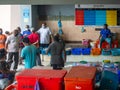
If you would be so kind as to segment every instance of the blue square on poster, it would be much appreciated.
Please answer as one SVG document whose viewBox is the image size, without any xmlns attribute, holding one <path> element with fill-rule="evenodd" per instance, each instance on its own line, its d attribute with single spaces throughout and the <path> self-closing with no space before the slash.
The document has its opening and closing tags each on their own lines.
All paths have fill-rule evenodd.
<svg viewBox="0 0 120 90">
<path fill-rule="evenodd" d="M 95 22 L 96 20 L 96 25 L 102 25 L 106 23 L 106 10 L 96 10 L 96 18 Z"/>
<path fill-rule="evenodd" d="M 30 14 L 30 12 L 29 8 L 24 8 L 23 11 L 23 18 L 29 18 Z"/>
<path fill-rule="evenodd" d="M 96 14 L 95 16 L 95 10 L 84 10 L 84 25 L 95 25 L 95 18 Z"/>
</svg>

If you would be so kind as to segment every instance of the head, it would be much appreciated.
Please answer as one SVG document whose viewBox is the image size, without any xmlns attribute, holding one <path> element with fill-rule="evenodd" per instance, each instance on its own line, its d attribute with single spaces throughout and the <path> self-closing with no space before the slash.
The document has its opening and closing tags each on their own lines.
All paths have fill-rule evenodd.
<svg viewBox="0 0 120 90">
<path fill-rule="evenodd" d="M 17 36 L 18 34 L 18 30 L 16 28 L 13 32 L 14 36 Z"/>
<path fill-rule="evenodd" d="M 28 37 L 24 37 L 26 38 L 23 38 L 23 43 L 25 46 L 30 44 L 30 42 Z"/>
<path fill-rule="evenodd" d="M 46 28 L 47 26 L 48 25 L 44 22 L 43 24 L 42 22 L 42 28 Z"/>
<path fill-rule="evenodd" d="M 6 36 L 7 35 L 10 35 L 10 32 L 9 31 L 5 31 Z"/>
<path fill-rule="evenodd" d="M 53 37 L 54 41 L 60 42 L 59 41 L 59 36 L 58 35 L 54 35 Z"/>
<path fill-rule="evenodd" d="M 26 25 L 25 28 L 28 29 L 30 28 L 29 25 Z"/>
<path fill-rule="evenodd" d="M 17 27 L 18 33 L 21 33 L 21 28 L 19 27 Z"/>
<path fill-rule="evenodd" d="M 108 25 L 106 24 L 104 24 L 104 29 L 108 29 Z"/>
<path fill-rule="evenodd" d="M 0 34 L 4 33 L 3 32 L 2 28 L 0 28 Z"/>
<path fill-rule="evenodd" d="M 32 33 L 35 33 L 37 31 L 33 28 L 31 29 Z"/>
<path fill-rule="evenodd" d="M 6 58 L 6 53 L 5 49 L 0 49 L 0 60 L 5 60 Z"/>
</svg>

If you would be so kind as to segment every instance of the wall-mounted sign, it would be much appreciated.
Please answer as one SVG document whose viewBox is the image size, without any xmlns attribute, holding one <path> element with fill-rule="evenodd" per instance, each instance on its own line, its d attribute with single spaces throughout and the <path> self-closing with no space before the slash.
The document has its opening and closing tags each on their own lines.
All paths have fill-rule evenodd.
<svg viewBox="0 0 120 90">
<path fill-rule="evenodd" d="M 24 10 L 23 8 L 23 18 L 25 23 L 28 23 L 29 21 L 30 16 L 30 12 L 29 8 L 25 8 Z"/>
</svg>

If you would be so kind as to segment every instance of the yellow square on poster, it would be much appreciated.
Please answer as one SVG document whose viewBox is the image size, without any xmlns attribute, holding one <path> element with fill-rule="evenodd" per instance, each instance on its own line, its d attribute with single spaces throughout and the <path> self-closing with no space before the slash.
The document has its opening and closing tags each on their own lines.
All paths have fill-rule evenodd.
<svg viewBox="0 0 120 90">
<path fill-rule="evenodd" d="M 108 25 L 112 26 L 116 26 L 117 24 L 117 10 L 107 10 L 106 13 L 106 21 Z"/>
</svg>

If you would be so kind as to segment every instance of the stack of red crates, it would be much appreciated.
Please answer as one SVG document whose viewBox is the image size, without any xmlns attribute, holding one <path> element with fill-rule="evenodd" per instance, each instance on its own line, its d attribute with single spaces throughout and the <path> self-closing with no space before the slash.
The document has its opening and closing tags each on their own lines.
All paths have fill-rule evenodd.
<svg viewBox="0 0 120 90">
<path fill-rule="evenodd" d="M 18 83 L 18 87 L 17 87 L 18 89 L 16 90 L 34 90 L 34 89 L 36 82 L 37 81 L 38 81 L 40 88 L 40 90 L 63 90 L 64 86 L 63 88 L 64 77 L 67 72 L 66 70 L 49 70 L 33 69 L 28 69 L 26 70 L 25 70 L 20 73 L 16 76 L 16 79 Z"/>
<path fill-rule="evenodd" d="M 96 68 L 94 67 L 89 67 L 79 66 L 75 66 L 77 67 L 72 67 L 72 68 L 69 72 L 64 78 L 65 86 L 65 90 L 94 90 L 95 80 Z"/>
</svg>

